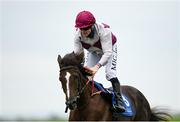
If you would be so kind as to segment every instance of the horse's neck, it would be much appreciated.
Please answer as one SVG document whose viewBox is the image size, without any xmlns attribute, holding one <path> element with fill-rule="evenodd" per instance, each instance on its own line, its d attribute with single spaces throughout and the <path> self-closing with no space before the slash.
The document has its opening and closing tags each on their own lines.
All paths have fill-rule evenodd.
<svg viewBox="0 0 180 122">
<path fill-rule="evenodd" d="M 92 92 L 91 89 L 92 91 L 92 87 L 90 83 L 87 84 L 88 81 L 89 83 L 89 81 L 83 78 L 83 87 L 85 87 L 84 91 L 82 93 L 80 96 L 80 99 L 81 103 L 88 103 L 89 99 L 90 100 Z M 86 85 L 87 86 L 85 86 L 85 85 Z"/>
</svg>

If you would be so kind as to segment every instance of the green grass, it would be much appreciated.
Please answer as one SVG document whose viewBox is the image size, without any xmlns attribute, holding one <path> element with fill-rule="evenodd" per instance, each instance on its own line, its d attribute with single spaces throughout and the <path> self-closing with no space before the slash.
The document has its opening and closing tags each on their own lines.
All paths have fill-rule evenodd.
<svg viewBox="0 0 180 122">
<path fill-rule="evenodd" d="M 180 122 L 180 115 L 174 115 L 171 121 L 179 121 Z"/>
</svg>

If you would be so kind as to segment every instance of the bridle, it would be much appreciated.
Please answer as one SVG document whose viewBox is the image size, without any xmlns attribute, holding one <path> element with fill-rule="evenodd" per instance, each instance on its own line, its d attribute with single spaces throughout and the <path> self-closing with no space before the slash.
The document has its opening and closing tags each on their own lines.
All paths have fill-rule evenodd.
<svg viewBox="0 0 180 122">
<path fill-rule="evenodd" d="M 86 87 L 89 83 L 89 79 L 88 78 L 86 83 L 82 88 L 82 82 L 80 81 L 82 81 L 81 77 L 81 73 L 79 69 L 79 67 L 75 66 L 66 66 L 61 68 L 60 69 L 60 74 L 63 70 L 64 71 L 72 69 L 76 71 L 77 74 L 78 72 L 78 78 L 77 76 L 78 80 L 77 85 L 78 86 L 77 91 L 78 89 L 77 95 L 71 98 L 68 98 L 65 103 L 66 105 L 65 113 L 67 113 L 69 107 L 70 109 L 72 105 L 73 106 L 74 103 L 77 107 L 78 103 L 79 98 L 80 100 L 80 96 L 84 91 Z"/>
</svg>

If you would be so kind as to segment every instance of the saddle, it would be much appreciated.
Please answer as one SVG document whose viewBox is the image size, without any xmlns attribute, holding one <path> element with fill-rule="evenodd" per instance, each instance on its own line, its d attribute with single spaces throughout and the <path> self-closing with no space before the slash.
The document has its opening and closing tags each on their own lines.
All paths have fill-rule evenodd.
<svg viewBox="0 0 180 122">
<path fill-rule="evenodd" d="M 113 93 L 113 89 L 112 87 L 108 88 L 104 88 L 103 85 L 95 81 L 90 81 L 91 84 L 94 84 L 94 87 L 98 89 L 99 91 L 98 93 L 103 96 L 107 98 L 109 101 L 110 99 L 110 101 L 113 107 L 113 103 L 114 105 L 116 101 L 114 91 Z M 127 97 L 129 96 L 125 95 L 122 91 L 122 97 L 124 102 L 125 112 L 121 112 L 113 111 L 115 113 L 112 113 L 116 116 L 122 116 L 131 117 L 136 114 L 135 113 L 133 110 L 132 105 L 132 101 Z"/>
<path fill-rule="evenodd" d="M 90 81 L 90 84 L 94 87 L 98 89 L 98 92 L 94 93 L 92 92 L 93 94 L 91 95 L 95 94 L 99 94 L 101 95 L 106 99 L 111 102 L 112 106 L 116 103 L 115 94 L 112 87 L 108 88 L 104 88 L 103 85 L 95 81 Z M 116 116 L 120 116 L 131 117 L 136 114 L 135 113 L 133 110 L 132 105 L 131 101 L 132 102 L 128 97 L 129 96 L 125 95 L 122 91 L 122 97 L 124 102 L 125 112 L 121 112 L 113 111 L 113 115 Z M 87 73 L 84 75 L 90 76 L 94 75 L 93 74 L 91 70 L 87 67 L 83 67 L 84 72 Z"/>
</svg>

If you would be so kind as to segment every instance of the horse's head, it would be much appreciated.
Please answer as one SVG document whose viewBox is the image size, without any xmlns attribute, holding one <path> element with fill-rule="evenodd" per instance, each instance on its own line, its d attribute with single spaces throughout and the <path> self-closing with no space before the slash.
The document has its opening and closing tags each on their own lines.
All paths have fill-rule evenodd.
<svg viewBox="0 0 180 122">
<path fill-rule="evenodd" d="M 76 55 L 72 52 L 73 53 L 67 54 L 62 58 L 59 54 L 58 57 L 58 61 L 60 69 L 60 72 L 59 79 L 62 85 L 63 90 L 66 96 L 66 104 L 69 109 L 73 110 L 77 108 L 77 103 L 79 98 L 81 86 L 82 85 L 81 81 L 82 75 L 79 69 L 79 68 L 82 64 L 84 60 L 84 53 L 82 53 L 78 55 Z"/>
</svg>

